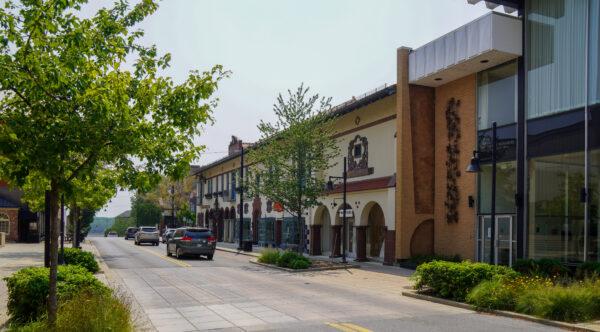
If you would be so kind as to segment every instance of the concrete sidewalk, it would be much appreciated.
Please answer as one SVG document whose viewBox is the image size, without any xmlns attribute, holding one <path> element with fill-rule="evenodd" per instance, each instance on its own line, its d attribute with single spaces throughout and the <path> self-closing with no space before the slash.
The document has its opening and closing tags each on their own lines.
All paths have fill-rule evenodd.
<svg viewBox="0 0 600 332">
<path fill-rule="evenodd" d="M 6 302 L 8 297 L 6 284 L 3 278 L 9 276 L 22 268 L 34 266 L 43 266 L 44 262 L 44 242 L 39 243 L 8 243 L 4 246 L 0 248 L 0 279 L 2 279 L 0 282 L 0 329 L 1 331 L 8 319 L 7 308 L 7 304 Z"/>
</svg>

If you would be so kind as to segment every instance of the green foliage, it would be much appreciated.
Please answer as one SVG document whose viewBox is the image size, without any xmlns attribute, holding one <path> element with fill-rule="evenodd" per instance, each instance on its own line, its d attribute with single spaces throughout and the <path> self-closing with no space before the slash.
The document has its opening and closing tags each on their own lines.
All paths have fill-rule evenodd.
<svg viewBox="0 0 600 332">
<path fill-rule="evenodd" d="M 135 225 L 140 226 L 153 226 L 159 224 L 162 215 L 162 211 L 160 207 L 155 203 L 151 200 L 146 198 L 138 193 L 136 193 L 131 200 L 131 217 L 135 220 Z"/>
<path fill-rule="evenodd" d="M 580 279 L 584 279 L 597 278 L 600 276 L 600 262 L 587 262 L 580 265 L 576 268 L 575 274 L 576 278 Z"/>
<path fill-rule="evenodd" d="M 491 280 L 495 277 L 505 276 L 509 277 L 518 275 L 518 273 L 508 267 L 502 266 L 492 265 L 484 263 L 473 263 L 468 261 L 464 261 L 460 263 L 441 261 L 433 261 L 418 266 L 414 275 L 415 285 L 415 289 L 423 289 L 427 288 L 436 295 L 446 298 L 463 301 L 470 290 L 483 281 L 487 280 Z"/>
<path fill-rule="evenodd" d="M 421 265 L 421 264 L 437 260 L 440 261 L 461 262 L 462 260 L 460 256 L 458 255 L 451 256 L 441 255 L 431 254 L 433 255 L 415 255 L 410 258 L 409 261 L 417 266 Z"/>
<path fill-rule="evenodd" d="M 281 254 L 277 260 L 276 263 L 277 266 L 282 267 L 294 269 L 305 269 L 311 266 L 311 261 L 307 258 L 300 254 L 296 252 L 288 250 Z"/>
<path fill-rule="evenodd" d="M 11 323 L 19 325 L 39 319 L 46 311 L 46 301 L 48 296 L 49 282 L 49 272 L 48 268 L 40 267 L 33 267 L 20 270 L 10 276 L 5 278 L 8 290 L 8 301 L 7 305 Z M 102 293 L 109 292 L 109 289 L 100 282 L 89 272 L 85 268 L 75 265 L 58 266 L 57 285 L 59 300 L 68 300 L 81 290 L 85 289 L 91 292 Z"/>
<path fill-rule="evenodd" d="M 111 231 L 115 231 L 120 236 L 124 236 L 126 231 L 128 227 L 135 227 L 135 221 L 133 218 L 129 217 L 116 217 L 115 220 L 114 224 L 109 228 L 105 230 L 105 235 L 106 235 Z"/>
<path fill-rule="evenodd" d="M 59 306 L 56 324 L 55 328 L 50 328 L 44 318 L 21 327 L 14 328 L 15 331 L 24 332 L 40 332 L 51 331 L 69 332 L 88 331 L 92 332 L 115 331 L 134 331 L 133 327 L 129 303 L 126 299 L 114 295 L 110 293 L 103 293 L 84 291 L 78 293 L 72 298 Z"/>
<path fill-rule="evenodd" d="M 280 251 L 276 249 L 266 249 L 261 252 L 261 253 L 258 259 L 259 262 L 267 264 L 271 264 L 276 265 L 281 255 Z"/>
<path fill-rule="evenodd" d="M 499 278 L 495 278 L 492 280 L 483 281 L 469 292 L 466 298 L 466 302 L 471 304 L 480 309 L 487 309 L 510 310 L 514 308 L 516 298 L 514 290 Z"/>
<path fill-rule="evenodd" d="M 275 202 L 279 202 L 287 211 L 296 216 L 304 209 L 318 205 L 318 200 L 323 194 L 325 187 L 325 178 L 317 175 L 334 166 L 332 162 L 339 152 L 332 134 L 332 121 L 330 99 L 322 98 L 317 95 L 307 96 L 309 89 L 302 85 L 293 93 L 289 91 L 286 99 L 280 93 L 274 106 L 276 121 L 272 123 L 261 122 L 258 127 L 261 133 L 261 141 L 247 153 L 248 163 L 257 167 L 251 167 L 244 187 L 253 195 L 262 195 Z"/>
<path fill-rule="evenodd" d="M 518 272 L 526 275 L 546 277 L 551 277 L 566 276 L 569 274 L 569 270 L 559 260 L 546 258 L 536 260 L 534 259 L 520 259 L 516 261 L 513 265 L 513 269 Z"/>
<path fill-rule="evenodd" d="M 66 264 L 77 265 L 83 267 L 91 273 L 95 273 L 99 271 L 99 266 L 91 252 L 84 251 L 80 249 L 74 248 L 64 248 L 64 258 Z"/>
<path fill-rule="evenodd" d="M 549 319 L 571 322 L 578 322 L 591 320 L 600 318 L 600 281 L 593 282 L 588 281 L 573 284 L 568 286 L 555 285 L 548 287 L 534 287 L 525 290 L 518 295 L 515 308 L 518 312 L 530 314 Z"/>
</svg>

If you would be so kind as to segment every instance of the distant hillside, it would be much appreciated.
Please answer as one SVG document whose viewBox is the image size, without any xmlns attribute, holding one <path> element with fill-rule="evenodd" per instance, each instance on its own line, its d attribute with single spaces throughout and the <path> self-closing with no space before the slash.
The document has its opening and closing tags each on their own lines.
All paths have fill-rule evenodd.
<svg viewBox="0 0 600 332">
<path fill-rule="evenodd" d="M 112 226 L 114 222 L 114 218 L 112 217 L 94 217 L 94 220 L 91 225 L 90 234 L 104 234 L 104 230 Z"/>
</svg>

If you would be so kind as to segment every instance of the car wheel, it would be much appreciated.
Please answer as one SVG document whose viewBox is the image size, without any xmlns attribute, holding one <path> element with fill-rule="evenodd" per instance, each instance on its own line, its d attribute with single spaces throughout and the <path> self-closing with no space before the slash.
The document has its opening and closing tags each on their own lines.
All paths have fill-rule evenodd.
<svg viewBox="0 0 600 332">
<path fill-rule="evenodd" d="M 210 254 L 208 255 L 207 256 L 208 261 L 209 260 L 213 260 L 213 258 L 214 254 Z"/>
<path fill-rule="evenodd" d="M 183 252 L 181 248 L 176 248 L 176 257 L 177 259 L 181 259 L 183 256 Z"/>
</svg>

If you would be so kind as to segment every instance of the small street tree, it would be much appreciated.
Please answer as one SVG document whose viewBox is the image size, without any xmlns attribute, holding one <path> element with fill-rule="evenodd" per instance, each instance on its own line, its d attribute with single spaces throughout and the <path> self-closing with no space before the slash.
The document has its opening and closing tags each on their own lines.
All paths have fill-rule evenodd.
<svg viewBox="0 0 600 332">
<path fill-rule="evenodd" d="M 197 158 L 203 147 L 194 145 L 193 139 L 200 134 L 199 124 L 208 122 L 216 100 L 211 98 L 219 82 L 226 74 L 219 65 L 206 72 L 191 71 L 185 81 L 178 84 L 158 73 L 169 66 L 170 54 L 159 55 L 156 47 L 141 45 L 138 40 L 144 35 L 135 26 L 158 9 L 155 0 L 141 0 L 131 8 L 126 0 L 117 1 L 112 8 L 101 8 L 93 17 L 83 18 L 77 14 L 86 0 L 55 0 L 17 1 L 5 0 L 0 14 L 0 176 L 16 186 L 23 186 L 31 174 L 48 182 L 51 227 L 47 232 L 46 240 L 50 241 L 50 276 L 48 306 L 48 319 L 50 326 L 55 324 L 57 307 L 58 217 L 60 195 L 76 190 L 75 180 L 86 181 L 97 178 L 102 170 L 119 171 L 119 186 L 149 189 L 158 182 L 163 174 L 176 178 L 185 175 L 191 161 Z"/>
<path fill-rule="evenodd" d="M 161 222 L 160 221 L 162 214 L 162 209 L 153 201 L 149 199 L 144 195 L 138 192 L 131 199 L 131 216 L 135 221 L 135 226 L 154 226 Z"/>
<path fill-rule="evenodd" d="M 263 195 L 271 200 L 282 204 L 285 210 L 297 218 L 299 225 L 301 249 L 305 247 L 302 213 L 305 209 L 318 205 L 318 199 L 324 193 L 326 181 L 322 175 L 325 170 L 333 166 L 333 160 L 339 153 L 332 135 L 332 120 L 330 98 L 320 98 L 318 94 L 308 96 L 309 88 L 302 85 L 294 92 L 289 90 L 285 99 L 280 93 L 274 108 L 276 121 L 272 123 L 261 121 L 258 127 L 261 134 L 261 141 L 248 152 L 248 162 L 252 167 L 245 185 L 252 195 Z"/>
</svg>

